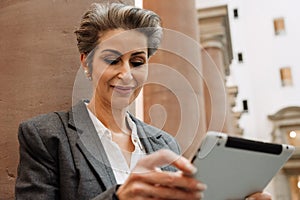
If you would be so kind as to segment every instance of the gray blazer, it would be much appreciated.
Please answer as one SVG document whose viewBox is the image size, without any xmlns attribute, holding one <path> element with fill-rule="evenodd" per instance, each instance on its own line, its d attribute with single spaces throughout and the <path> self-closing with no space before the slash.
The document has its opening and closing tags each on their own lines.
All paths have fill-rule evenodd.
<svg viewBox="0 0 300 200">
<path fill-rule="evenodd" d="M 16 199 L 37 199 L 35 200 L 60 199 L 64 200 L 71 199 L 115 199 L 115 192 L 117 188 L 116 181 L 114 175 L 103 147 L 90 118 L 84 102 L 80 102 L 68 112 L 56 112 L 39 116 L 29 120 L 20 124 L 18 136 L 20 147 L 20 158 L 16 183 L 15 193 Z M 176 153 L 180 153 L 179 147 L 174 138 L 161 130 L 146 124 L 131 116 L 137 127 L 137 131 L 143 145 L 148 154 L 163 148 L 170 149 Z M 163 169 L 173 171 L 177 170 L 171 166 L 168 166 Z"/>
</svg>

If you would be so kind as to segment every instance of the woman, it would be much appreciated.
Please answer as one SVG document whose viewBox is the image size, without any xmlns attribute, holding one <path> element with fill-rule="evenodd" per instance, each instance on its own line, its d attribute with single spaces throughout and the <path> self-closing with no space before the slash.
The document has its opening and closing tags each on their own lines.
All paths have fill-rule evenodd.
<svg viewBox="0 0 300 200">
<path fill-rule="evenodd" d="M 166 133 L 140 121 L 127 112 L 129 104 L 134 101 L 141 89 L 147 77 L 147 65 L 149 57 L 155 52 L 159 45 L 162 33 L 159 17 L 153 12 L 129 6 L 118 4 L 92 4 L 91 8 L 84 14 L 79 28 L 76 32 L 82 66 L 86 75 L 92 82 L 93 94 L 89 102 L 80 102 L 68 112 L 56 112 L 39 116 L 21 124 L 19 129 L 20 159 L 16 184 L 16 199 L 151 199 L 201 199 L 207 186 L 191 177 L 196 170 L 189 161 L 182 157 L 178 156 L 180 153 L 178 145 L 174 139 Z M 270 199 L 269 195 L 258 193 L 250 197 L 256 199 Z"/>
</svg>

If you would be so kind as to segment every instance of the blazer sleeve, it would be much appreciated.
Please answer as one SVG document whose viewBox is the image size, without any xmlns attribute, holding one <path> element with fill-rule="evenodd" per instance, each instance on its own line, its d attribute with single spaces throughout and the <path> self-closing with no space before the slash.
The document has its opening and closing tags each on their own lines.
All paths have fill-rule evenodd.
<svg viewBox="0 0 300 200">
<path fill-rule="evenodd" d="M 61 199 L 61 194 L 67 191 L 61 191 L 60 184 L 60 179 L 65 177 L 60 177 L 58 147 L 60 142 L 59 139 L 60 132 L 64 130 L 62 124 L 55 115 L 46 115 L 48 116 L 39 117 L 20 124 L 18 133 L 19 147 L 19 153 L 20 157 L 15 188 L 15 199 L 20 200 L 34 199 L 39 200 L 57 200 Z M 119 186 L 116 185 L 104 191 L 98 191 L 101 193 L 92 199 L 94 200 L 117 200 L 116 191 Z M 77 195 L 75 194 L 69 194 L 68 197 L 72 199 Z M 87 196 L 85 199 L 89 199 Z"/>
<path fill-rule="evenodd" d="M 15 198 L 20 200 L 25 199 L 37 199 L 50 200 L 59 199 L 59 193 L 58 186 L 59 184 L 57 168 L 57 163 L 53 155 L 53 153 L 51 154 L 41 138 L 38 130 L 33 122 L 28 122 L 20 125 L 18 135 L 19 144 L 20 158 L 18 169 L 18 174 L 16 182 L 15 191 Z M 55 144 L 54 147 L 51 151 L 55 152 Z"/>
</svg>

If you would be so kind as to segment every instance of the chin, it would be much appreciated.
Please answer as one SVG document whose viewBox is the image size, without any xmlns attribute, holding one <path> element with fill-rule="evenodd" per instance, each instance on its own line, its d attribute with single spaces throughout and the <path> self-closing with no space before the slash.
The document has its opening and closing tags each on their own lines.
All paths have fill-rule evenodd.
<svg viewBox="0 0 300 200">
<path fill-rule="evenodd" d="M 119 99 L 111 102 L 111 104 L 112 108 L 119 109 L 123 109 L 129 107 L 132 102 L 133 101 L 127 98 L 125 99 Z"/>
</svg>

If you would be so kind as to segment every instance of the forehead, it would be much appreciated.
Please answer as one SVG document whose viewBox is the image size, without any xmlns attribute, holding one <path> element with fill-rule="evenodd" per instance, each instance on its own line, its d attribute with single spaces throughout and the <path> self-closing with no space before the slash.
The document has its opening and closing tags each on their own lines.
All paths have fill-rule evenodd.
<svg viewBox="0 0 300 200">
<path fill-rule="evenodd" d="M 111 30 L 107 31 L 99 37 L 99 43 L 98 48 L 101 52 L 102 51 L 106 49 L 114 49 L 118 51 L 123 54 L 127 52 L 135 51 L 140 50 L 147 50 L 147 37 L 143 34 L 137 31 L 133 30 L 115 29 L 116 30 Z"/>
</svg>

